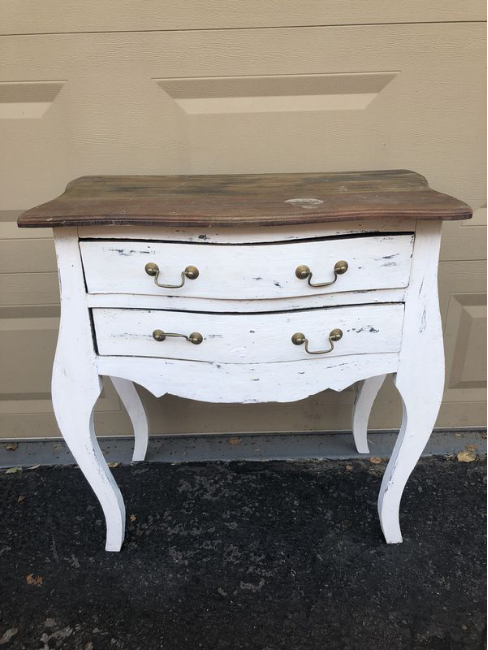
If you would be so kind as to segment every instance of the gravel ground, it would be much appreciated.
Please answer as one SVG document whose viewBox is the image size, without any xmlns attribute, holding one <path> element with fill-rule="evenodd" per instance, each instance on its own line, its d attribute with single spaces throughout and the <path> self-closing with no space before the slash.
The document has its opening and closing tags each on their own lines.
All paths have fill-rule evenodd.
<svg viewBox="0 0 488 650">
<path fill-rule="evenodd" d="M 0 649 L 153 650 L 326 650 L 480 650 L 485 647 L 485 464 L 481 459 L 466 464 L 440 457 L 422 459 L 407 486 L 402 506 L 403 545 L 387 546 L 382 539 L 376 513 L 376 500 L 384 464 L 357 461 L 154 464 L 144 463 L 112 469 L 127 503 L 128 521 L 126 542 L 120 554 L 104 552 L 104 526 L 100 508 L 79 469 L 71 467 L 43 467 L 10 474 L 0 471 Z"/>
</svg>

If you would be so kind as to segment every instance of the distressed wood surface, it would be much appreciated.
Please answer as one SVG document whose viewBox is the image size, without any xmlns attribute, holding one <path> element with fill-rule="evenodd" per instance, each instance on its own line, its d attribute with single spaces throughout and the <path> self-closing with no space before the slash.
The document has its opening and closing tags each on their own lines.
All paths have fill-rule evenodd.
<svg viewBox="0 0 488 650">
<path fill-rule="evenodd" d="M 363 221 L 322 223 L 275 226 L 273 228 L 245 226 L 237 228 L 208 228 L 196 227 L 192 228 L 153 226 L 138 227 L 134 226 L 81 226 L 77 228 L 80 240 L 87 239 L 124 239 L 144 241 L 179 241 L 188 243 L 243 244 L 251 244 L 277 242 L 289 242 L 300 240 L 360 234 L 392 233 L 397 232 L 402 233 L 415 232 L 415 220 L 404 218 L 399 219 L 384 218 Z M 29 231 L 21 231 L 25 237 L 29 236 Z M 36 233 L 41 231 L 30 231 Z"/>
<path fill-rule="evenodd" d="M 368 378 L 364 380 L 358 385 L 356 397 L 353 409 L 352 425 L 353 431 L 353 435 L 357 451 L 360 453 L 369 453 L 369 449 L 367 435 L 368 423 L 373 404 L 380 389 L 385 381 L 386 376 L 385 374 Z"/>
<path fill-rule="evenodd" d="M 170 242 L 78 239 L 78 228 L 55 230 L 61 286 L 62 320 L 53 376 L 53 401 L 59 426 L 76 459 L 102 504 L 107 524 L 107 550 L 119 550 L 123 541 L 125 514 L 124 504 L 95 439 L 92 410 L 100 391 L 100 376 L 110 376 L 133 422 L 136 439 L 135 457 L 144 458 L 148 434 L 147 421 L 133 382 L 140 384 L 157 396 L 167 393 L 190 399 L 220 403 L 293 402 L 327 389 L 340 390 L 362 380 L 353 418 L 356 444 L 361 451 L 367 451 L 367 422 L 372 405 L 386 373 L 394 373 L 404 406 L 404 418 L 399 437 L 383 480 L 378 503 L 381 524 L 387 543 L 400 543 L 399 508 L 403 489 L 431 432 L 442 397 L 443 378 L 442 339 L 436 284 L 441 222 L 412 220 L 415 236 L 403 233 L 286 242 L 292 231 L 280 233 L 280 244 L 232 245 L 232 236 L 221 243 Z M 268 268 L 286 268 L 311 261 L 300 258 L 307 253 L 320 265 L 339 256 L 335 252 L 348 245 L 353 272 L 350 290 L 332 292 L 338 302 L 334 307 L 298 310 L 290 307 L 295 300 L 316 301 L 314 293 L 281 299 L 270 297 L 269 289 L 279 281 L 271 274 L 265 300 L 251 300 L 245 292 L 247 284 L 238 273 L 254 271 L 253 265 L 264 252 Z M 186 296 L 188 311 L 133 308 L 170 296 L 140 294 L 140 277 L 133 282 L 139 268 L 152 252 L 179 265 L 196 263 L 183 255 L 204 250 L 200 263 L 204 271 L 223 267 L 231 279 L 221 291 L 233 298 L 219 300 L 214 292 L 205 298 Z M 287 304 L 288 311 L 249 313 L 207 313 L 194 308 L 205 303 Z M 299 331 L 309 338 L 311 350 L 328 349 L 328 333 L 338 326 L 345 334 L 330 353 L 308 356 L 303 346 L 294 346 L 290 336 Z M 204 338 L 199 346 L 174 337 L 158 343 L 152 336 L 154 328 L 187 335 L 199 330 Z M 400 271 L 401 287 L 394 289 L 388 281 L 389 268 Z M 371 295 L 370 304 L 348 305 L 348 296 Z M 82 261 L 89 289 L 100 285 L 100 290 L 122 293 L 87 294 Z M 373 301 L 388 295 L 398 302 L 380 304 Z M 207 283 L 210 293 L 220 279 L 218 274 Z M 355 281 L 356 276 L 368 280 L 362 291 Z M 345 222 L 344 232 L 353 227 Z M 383 247 L 392 244 L 393 253 Z M 111 308 L 103 301 L 119 305 Z"/>
<path fill-rule="evenodd" d="M 132 381 L 116 377 L 111 377 L 111 380 L 130 418 L 133 427 L 135 443 L 132 460 L 133 462 L 145 460 L 148 445 L 149 437 L 148 419 L 142 402 Z"/>
<path fill-rule="evenodd" d="M 444 352 L 442 326 L 439 308 L 437 277 L 440 242 L 440 223 L 423 223 L 418 226 L 413 259 L 412 278 L 406 295 L 404 328 L 399 363 L 395 381 L 403 402 L 403 419 L 399 435 L 382 480 L 378 502 L 378 508 L 382 530 L 388 543 L 401 543 L 402 539 L 399 518 L 400 503 L 406 483 L 430 437 L 441 405 L 445 378 Z"/>
<path fill-rule="evenodd" d="M 52 400 L 57 423 L 68 446 L 81 470 L 98 498 L 104 512 L 106 523 L 106 551 L 119 551 L 125 535 L 125 509 L 122 496 L 98 444 L 93 424 L 93 409 L 101 390 L 101 381 L 96 366 L 88 309 L 86 305 L 83 274 L 75 230 L 67 229 L 57 234 L 55 242 L 59 271 L 61 302 L 61 321 L 52 378 Z"/>
<path fill-rule="evenodd" d="M 86 301 L 90 308 L 143 309 L 202 312 L 213 313 L 251 313 L 299 310 L 324 307 L 336 307 L 346 304 L 351 305 L 393 303 L 403 303 L 406 289 L 380 289 L 372 291 L 366 290 L 362 291 L 340 292 L 299 297 L 250 300 L 229 299 L 221 300 L 191 297 L 146 295 L 142 294 L 87 294 Z"/>
<path fill-rule="evenodd" d="M 19 227 L 45 227 L 109 225 L 147 225 L 194 227 L 233 226 L 271 226 L 374 219 L 383 217 L 437 220 L 468 219 L 473 214 L 468 205 L 456 199 L 430 189 L 424 176 L 406 170 L 329 173 L 156 176 L 85 176 L 69 183 L 64 194 L 50 202 L 29 210 L 18 218 Z"/>
<path fill-rule="evenodd" d="M 332 329 L 339 328 L 343 331 L 343 338 L 335 344 L 333 351 L 320 356 L 331 357 L 358 354 L 372 354 L 398 352 L 400 348 L 403 319 L 403 304 L 348 307 L 269 314 L 208 314 L 184 312 L 113 309 L 93 309 L 93 318 L 98 351 L 101 356 L 129 356 L 180 359 L 221 363 L 259 363 L 303 360 L 309 358 L 304 345 L 294 345 L 291 340 L 294 333 L 301 332 L 310 339 L 310 350 L 321 350 L 330 348 L 328 337 Z M 151 334 L 157 329 L 189 335 L 196 331 L 202 334 L 203 342 L 196 346 L 182 338 L 168 338 L 163 341 L 156 341 Z M 259 385 L 255 396 L 259 397 Z"/>
<path fill-rule="evenodd" d="M 350 291 L 406 287 L 409 277 L 414 235 L 389 235 L 271 245 L 222 246 L 170 243 L 103 241 L 81 241 L 80 245 L 88 291 L 93 294 L 102 293 L 118 293 L 205 298 L 250 300 L 295 297 Z M 147 262 L 155 262 L 160 268 L 159 283 L 179 284 L 182 272 L 188 264 L 196 266 L 200 273 L 196 280 L 186 280 L 183 287 L 167 289 L 156 286 L 154 279 L 144 271 Z M 349 267 L 346 273 L 339 276 L 334 284 L 327 287 L 311 287 L 307 281 L 296 278 L 295 271 L 298 265 L 307 264 L 313 273 L 313 283 L 330 282 L 334 279 L 334 265 L 339 260 L 347 260 Z"/>
<path fill-rule="evenodd" d="M 294 402 L 328 389 L 341 391 L 357 381 L 370 376 L 397 372 L 398 364 L 398 353 L 351 355 L 345 359 L 341 357 L 321 358 L 279 363 L 237 364 L 217 364 L 213 363 L 151 358 L 97 357 L 96 364 L 99 374 L 127 378 L 144 387 L 157 397 L 167 393 L 190 399 L 216 403 L 233 403 Z"/>
</svg>

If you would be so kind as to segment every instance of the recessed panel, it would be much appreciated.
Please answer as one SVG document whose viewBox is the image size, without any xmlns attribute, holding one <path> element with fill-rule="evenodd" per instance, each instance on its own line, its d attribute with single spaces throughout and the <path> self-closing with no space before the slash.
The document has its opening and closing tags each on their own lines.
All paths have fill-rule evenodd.
<svg viewBox="0 0 488 650">
<path fill-rule="evenodd" d="M 448 368 L 447 383 L 449 389 L 482 389 L 486 387 L 486 371 L 487 345 L 486 332 L 487 310 L 486 295 L 476 294 L 453 294 L 450 299 L 446 322 L 446 342 L 449 346 L 449 359 L 450 363 Z"/>
<path fill-rule="evenodd" d="M 43 117 L 60 91 L 64 84 L 64 81 L 58 82 L 0 82 L 0 119 L 38 119 Z"/>
<path fill-rule="evenodd" d="M 397 72 L 380 72 L 376 73 L 354 73 L 340 74 L 243 77 L 190 78 L 176 79 L 156 79 L 158 84 L 176 103 L 187 114 L 249 113 L 360 110 L 366 109 L 386 85 L 396 76 Z"/>
</svg>

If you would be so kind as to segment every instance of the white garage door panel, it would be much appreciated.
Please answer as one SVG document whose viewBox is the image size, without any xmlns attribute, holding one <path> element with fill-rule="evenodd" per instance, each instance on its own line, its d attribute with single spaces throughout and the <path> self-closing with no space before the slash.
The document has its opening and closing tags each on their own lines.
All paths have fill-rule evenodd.
<svg viewBox="0 0 488 650">
<path fill-rule="evenodd" d="M 433 25 L 324 28 L 311 35 L 307 29 L 252 30 L 105 35 L 75 35 L 0 39 L 0 81 L 18 83 L 30 79 L 32 92 L 19 105 L 19 119 L 0 119 L 0 132 L 7 155 L 0 157 L 3 209 L 23 209 L 60 193 L 71 178 L 85 173 L 200 173 L 392 168 L 412 168 L 426 175 L 436 189 L 448 191 L 471 203 L 484 195 L 479 157 L 472 154 L 481 148 L 479 129 L 484 108 L 480 96 L 480 80 L 483 68 L 484 28 L 480 25 Z M 284 77 L 282 93 L 298 93 L 307 75 L 351 75 L 355 78 L 345 86 L 343 105 L 357 104 L 357 95 L 375 95 L 362 109 L 299 111 L 283 94 L 279 112 L 259 112 L 267 98 L 251 97 L 252 112 L 185 113 L 172 96 L 161 87 L 162 79 L 226 77 L 230 89 L 238 78 Z M 43 118 L 21 119 L 23 105 L 36 100 L 35 83 L 51 78 L 65 81 Z M 322 82 L 324 102 L 338 93 L 333 80 Z M 393 79 L 378 91 L 377 74 L 393 73 Z M 195 91 L 205 100 L 205 85 L 199 81 Z M 371 80 L 369 91 L 363 76 L 366 72 Z"/>
<path fill-rule="evenodd" d="M 50 0 L 49 4 L 35 0 L 18 0 L 5 3 L 0 24 L 0 34 L 25 34 L 93 31 L 97 32 L 159 30 L 268 27 L 319 25 L 338 25 L 379 23 L 434 22 L 485 20 L 487 6 L 480 0 L 407 0 L 372 0 L 361 2 L 354 0 L 276 0 L 241 0 L 237 2 L 182 0 L 162 3 L 158 0 L 147 0 L 135 4 L 130 0 L 91 0 L 82 3 L 71 0 Z"/>
</svg>

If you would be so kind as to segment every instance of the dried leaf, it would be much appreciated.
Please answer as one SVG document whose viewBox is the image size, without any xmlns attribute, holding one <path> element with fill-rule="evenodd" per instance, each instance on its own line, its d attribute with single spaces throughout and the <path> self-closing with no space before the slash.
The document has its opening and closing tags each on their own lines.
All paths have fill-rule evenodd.
<svg viewBox="0 0 488 650">
<path fill-rule="evenodd" d="M 6 474 L 12 474 L 17 473 L 22 471 L 22 468 L 20 467 L 11 467 L 6 470 Z"/>
<path fill-rule="evenodd" d="M 470 445 L 466 445 L 465 449 L 468 451 L 470 451 L 474 452 L 478 450 L 478 448 L 477 446 L 473 444 L 468 444 Z"/>
<path fill-rule="evenodd" d="M 5 445 L 5 449 L 11 451 L 16 451 L 18 447 L 18 443 L 14 442 L 15 443 L 10 443 Z"/>
<path fill-rule="evenodd" d="M 457 455 L 457 460 L 460 462 L 472 462 L 476 460 L 477 456 L 475 452 L 471 451 L 461 450 Z"/>
<path fill-rule="evenodd" d="M 131 522 L 132 522 L 136 521 L 137 517 L 135 514 L 131 514 L 129 518 Z"/>
<path fill-rule="evenodd" d="M 348 465 L 345 466 L 345 468 L 347 472 L 351 472 L 353 470 L 353 466 L 348 464 Z"/>
<path fill-rule="evenodd" d="M 32 574 L 28 574 L 30 575 L 26 576 L 26 580 L 27 584 L 34 586 L 41 586 L 43 583 L 43 577 L 39 576 L 35 576 Z"/>
<path fill-rule="evenodd" d="M 370 463 L 375 464 L 379 464 L 383 462 L 381 458 L 379 457 L 374 456 L 369 458 Z"/>
<path fill-rule="evenodd" d="M 235 438 L 230 438 L 227 440 L 228 444 L 233 445 L 240 445 L 242 441 L 242 438 L 234 437 Z"/>
<path fill-rule="evenodd" d="M 21 494 L 21 495 L 18 496 L 17 501 L 19 503 L 23 502 L 26 498 L 26 496 Z"/>
<path fill-rule="evenodd" d="M 459 433 L 455 433 L 454 436 L 458 438 L 464 437 L 463 436 L 463 434 Z"/>
<path fill-rule="evenodd" d="M 120 466 L 120 462 L 110 462 L 109 464 L 108 462 L 108 467 L 111 468 L 115 468 Z"/>
<path fill-rule="evenodd" d="M 40 464 L 36 464 L 31 466 L 30 465 L 27 469 L 26 467 L 27 470 L 32 470 L 36 469 L 40 467 Z"/>
<path fill-rule="evenodd" d="M 18 632 L 18 628 L 10 628 L 6 630 L 6 631 L 0 638 L 0 645 L 3 645 L 8 643 Z"/>
</svg>

